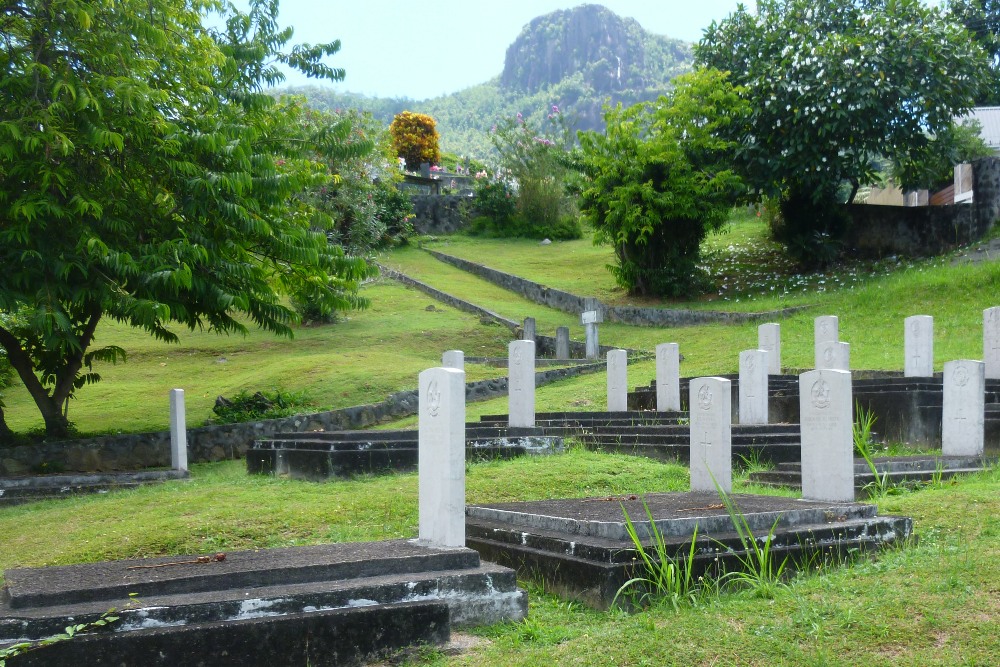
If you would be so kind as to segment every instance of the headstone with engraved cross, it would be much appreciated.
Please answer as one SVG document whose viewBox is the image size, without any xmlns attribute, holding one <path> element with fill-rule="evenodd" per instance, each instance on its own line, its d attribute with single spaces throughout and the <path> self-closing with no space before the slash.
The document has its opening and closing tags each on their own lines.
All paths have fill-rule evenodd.
<svg viewBox="0 0 1000 667">
<path fill-rule="evenodd" d="M 764 350 L 747 350 L 740 353 L 739 358 L 739 400 L 738 407 L 740 424 L 768 424 L 768 352 Z"/>
<path fill-rule="evenodd" d="M 508 347 L 508 383 L 509 405 L 509 427 L 535 427 L 535 342 L 520 340 L 511 342 Z"/>
<path fill-rule="evenodd" d="M 656 345 L 656 388 L 657 412 L 681 411 L 681 406 L 679 380 L 679 345 L 675 343 L 664 343 Z"/>
<path fill-rule="evenodd" d="M 907 317 L 904 322 L 904 377 L 933 377 L 933 317 L 924 315 Z"/>
<path fill-rule="evenodd" d="M 418 457 L 419 523 L 418 542 L 425 545 L 444 548 L 465 546 L 465 373 L 461 370 L 449 368 L 431 368 L 419 374 L 418 429 Z"/>
<path fill-rule="evenodd" d="M 853 408 L 851 374 L 843 370 L 825 369 L 803 373 L 799 378 L 801 446 L 802 494 L 805 499 L 839 502 L 854 502 Z"/>
<path fill-rule="evenodd" d="M 956 360 L 944 364 L 942 426 L 942 453 L 946 456 L 981 456 L 984 450 L 985 396 L 985 363 L 973 360 Z"/>
<path fill-rule="evenodd" d="M 717 488 L 729 493 L 732 488 L 731 434 L 731 380 L 719 377 L 703 377 L 690 380 L 689 410 L 690 420 L 690 491 L 716 492 Z"/>
<path fill-rule="evenodd" d="M 608 351 L 607 356 L 607 408 L 609 412 L 627 412 L 628 381 L 627 376 L 627 350 L 616 349 Z"/>
<path fill-rule="evenodd" d="M 1000 379 L 1000 306 L 985 309 L 983 313 L 984 330 L 983 357 L 985 365 L 985 379 Z"/>
</svg>

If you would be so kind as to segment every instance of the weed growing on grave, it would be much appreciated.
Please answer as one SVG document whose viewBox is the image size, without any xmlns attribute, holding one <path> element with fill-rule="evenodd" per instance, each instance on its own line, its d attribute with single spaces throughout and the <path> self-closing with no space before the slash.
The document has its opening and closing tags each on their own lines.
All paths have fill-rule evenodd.
<svg viewBox="0 0 1000 667">
<path fill-rule="evenodd" d="M 737 454 L 740 462 L 739 468 L 740 476 L 748 479 L 752 473 L 759 472 L 770 471 L 774 467 L 770 462 L 763 459 L 761 451 L 762 450 L 751 448 L 746 455 L 742 454 Z"/>
<path fill-rule="evenodd" d="M 95 621 L 67 626 L 62 633 L 36 641 L 21 642 L 0 649 L 0 667 L 6 667 L 7 659 L 21 655 L 27 652 L 72 639 L 77 635 L 98 630 L 118 621 L 119 617 L 115 615 L 116 610 L 112 608 L 105 612 Z"/>
<path fill-rule="evenodd" d="M 854 451 L 863 458 L 873 477 L 873 481 L 865 485 L 863 489 L 871 500 L 876 501 L 900 492 L 902 487 L 899 487 L 890 481 L 888 468 L 884 473 L 880 474 L 874 461 L 872 434 L 876 418 L 872 410 L 866 410 L 857 402 L 855 409 L 856 417 L 853 428 Z"/>
<path fill-rule="evenodd" d="M 697 524 L 691 539 L 691 545 L 686 557 L 680 562 L 668 553 L 663 534 L 657 526 L 649 506 L 644 498 L 643 505 L 650 528 L 651 547 L 647 548 L 643 543 L 628 513 L 622 505 L 627 531 L 639 557 L 641 572 L 624 583 L 617 591 L 611 606 L 615 608 L 622 594 L 629 595 L 634 606 L 641 607 L 648 603 L 667 603 L 677 612 L 682 604 L 695 604 L 699 596 L 701 581 L 694 580 L 693 568 L 697 536 Z"/>
<path fill-rule="evenodd" d="M 715 482 L 716 488 L 722 502 L 738 535 L 744 553 L 735 555 L 740 564 L 740 569 L 724 573 L 720 578 L 721 583 L 729 583 L 752 592 L 757 597 L 772 599 L 778 590 L 787 586 L 783 579 L 788 562 L 788 555 L 778 563 L 777 558 L 773 551 L 773 542 L 776 528 L 780 517 L 774 521 L 762 543 L 755 537 L 747 519 L 724 490 Z"/>
</svg>

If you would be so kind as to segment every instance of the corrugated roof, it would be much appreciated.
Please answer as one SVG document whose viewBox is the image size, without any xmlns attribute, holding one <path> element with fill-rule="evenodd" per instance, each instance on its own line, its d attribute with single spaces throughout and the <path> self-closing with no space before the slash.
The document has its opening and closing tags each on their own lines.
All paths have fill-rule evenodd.
<svg viewBox="0 0 1000 667">
<path fill-rule="evenodd" d="M 987 145 L 992 148 L 996 149 L 1000 148 L 1000 107 L 994 106 L 992 107 L 977 107 L 970 111 L 964 118 L 971 118 L 976 120 L 982 125 L 981 136 Z"/>
</svg>

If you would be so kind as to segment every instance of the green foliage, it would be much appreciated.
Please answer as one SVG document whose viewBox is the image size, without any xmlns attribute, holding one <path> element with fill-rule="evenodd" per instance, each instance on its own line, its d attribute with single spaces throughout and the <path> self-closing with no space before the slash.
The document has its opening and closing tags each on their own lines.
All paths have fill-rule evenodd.
<svg viewBox="0 0 1000 667">
<path fill-rule="evenodd" d="M 977 97 L 977 106 L 993 106 L 1000 105 L 1000 0 L 949 0 L 948 5 L 949 14 L 965 27 L 985 52 L 991 69 L 991 75 Z"/>
<path fill-rule="evenodd" d="M 739 569 L 724 573 L 721 578 L 721 582 L 730 582 L 743 589 L 751 591 L 755 597 L 773 598 L 777 590 L 787 585 L 782 581 L 788 562 L 788 555 L 779 562 L 772 550 L 775 531 L 779 518 L 775 520 L 762 542 L 756 538 L 746 518 L 726 492 L 716 482 L 716 487 L 721 500 L 739 537 L 743 553 L 736 556 L 740 563 Z"/>
<path fill-rule="evenodd" d="M 433 118 L 426 114 L 416 113 L 406 110 L 396 115 L 389 127 L 392 140 L 397 156 L 405 160 L 407 169 L 412 171 L 419 170 L 421 163 L 437 164 L 440 159 L 439 141 L 440 137 L 436 129 L 436 124 Z"/>
<path fill-rule="evenodd" d="M 616 593 L 611 606 L 615 607 L 622 594 L 630 595 L 633 606 L 642 606 L 645 602 L 668 603 L 677 612 L 682 604 L 694 604 L 701 591 L 700 578 L 697 582 L 693 576 L 697 537 L 697 525 L 692 535 L 689 551 L 683 560 L 679 561 L 668 552 L 663 534 L 659 529 L 648 505 L 644 498 L 643 505 L 649 525 L 649 532 L 653 542 L 648 550 L 643 543 L 627 511 L 622 507 L 628 535 L 641 561 L 637 565 L 639 572 L 623 584 Z"/>
<path fill-rule="evenodd" d="M 248 321 L 273 333 L 290 335 L 296 314 L 281 301 L 282 294 L 301 292 L 332 310 L 365 306 L 355 289 L 373 270 L 310 228 L 328 226 L 328 218 L 295 195 L 329 180 L 325 167 L 313 159 L 325 137 L 305 131 L 301 104 L 260 92 L 284 77 L 276 67 L 282 63 L 319 78 L 342 78 L 344 72 L 324 65 L 320 58 L 338 51 L 339 42 L 282 51 L 292 32 L 276 26 L 277 0 L 254 0 L 246 13 L 222 2 L 186 3 L 179 0 L 62 0 L 44 5 L 19 3 L 2 8 L 7 47 L 0 54 L 0 262 L 0 312 L 27 311 L 26 327 L 0 327 L 0 343 L 43 416 L 50 436 L 66 434 L 68 421 L 60 408 L 79 385 L 99 378 L 81 370 L 95 361 L 121 360 L 123 351 L 113 346 L 91 350 L 98 323 L 106 317 L 137 327 L 164 341 L 178 340 L 169 323 L 224 332 L 246 332 Z M 203 8 L 223 12 L 225 27 L 207 30 L 201 23 Z"/>
<path fill-rule="evenodd" d="M 112 608 L 102 614 L 97 620 L 87 623 L 76 624 L 65 627 L 62 633 L 35 642 L 21 642 L 0 648 L 0 667 L 5 667 L 8 659 L 21 655 L 30 651 L 54 644 L 70 640 L 78 635 L 102 629 L 118 621 L 119 617 L 114 615 L 116 610 Z"/>
<path fill-rule="evenodd" d="M 938 135 L 934 137 L 924 146 L 898 158 L 891 168 L 891 178 L 903 191 L 919 189 L 937 190 L 954 182 L 954 166 L 992 155 L 992 151 L 981 137 L 981 124 L 974 120 L 966 120 L 960 124 L 954 122 Z"/>
<path fill-rule="evenodd" d="M 512 227 L 517 211 L 517 202 L 516 195 L 512 186 L 507 180 L 479 172 L 482 176 L 478 176 L 474 182 L 474 198 L 472 205 L 481 218 L 478 225 L 473 225 L 474 229 L 481 227 L 487 228 L 497 236 L 503 236 L 503 231 Z"/>
<path fill-rule="evenodd" d="M 498 157 L 498 168 L 494 170 L 493 183 L 482 186 L 496 190 L 488 193 L 487 209 L 493 209 L 495 213 L 480 209 L 481 213 L 493 219 L 495 229 L 503 236 L 521 236 L 562 239 L 579 238 L 583 232 L 575 221 L 576 213 L 573 200 L 567 195 L 567 186 L 571 179 L 571 171 L 568 165 L 567 154 L 572 145 L 572 137 L 568 122 L 557 106 L 552 106 L 542 129 L 527 122 L 519 112 L 515 119 L 506 119 L 497 124 L 491 138 Z M 506 196 L 504 190 L 513 195 L 517 215 L 507 218 L 502 201 Z"/>
<path fill-rule="evenodd" d="M 280 390 L 268 391 L 259 391 L 251 394 L 249 390 L 242 390 L 227 400 L 220 396 L 213 408 L 214 418 L 212 423 L 240 423 L 264 419 L 273 419 L 316 410 L 303 392 L 289 392 Z"/>
<path fill-rule="evenodd" d="M 973 106 L 988 70 L 981 48 L 974 44 L 963 27 L 948 19 L 943 9 L 926 6 L 917 0 L 868 0 L 846 3 L 839 0 L 760 0 L 755 11 L 742 6 L 721 23 L 712 23 L 696 50 L 697 63 L 731 72 L 732 81 L 750 104 L 746 114 L 730 127 L 729 136 L 740 142 L 739 165 L 756 192 L 773 195 L 813 196 L 813 210 L 794 208 L 801 221 L 785 220 L 797 230 L 796 239 L 807 240 L 810 232 L 832 233 L 823 225 L 809 226 L 812 215 L 838 202 L 834 196 L 843 181 L 851 183 L 850 199 L 859 186 L 876 180 L 879 157 L 900 161 L 925 149 L 931 137 L 945 133 L 955 117 Z"/>
<path fill-rule="evenodd" d="M 590 218 L 595 230 L 595 242 L 613 245 L 617 264 L 611 268 L 619 285 L 636 295 L 677 296 L 695 291 L 700 285 L 698 268 L 699 246 L 710 230 L 719 228 L 726 220 L 742 184 L 740 179 L 729 167 L 733 143 L 720 137 L 720 130 L 746 108 L 724 73 L 706 69 L 678 78 L 674 90 L 655 104 L 637 105 L 628 109 L 607 109 L 605 134 L 581 133 L 581 166 L 588 179 L 581 196 L 581 210 Z"/>
</svg>

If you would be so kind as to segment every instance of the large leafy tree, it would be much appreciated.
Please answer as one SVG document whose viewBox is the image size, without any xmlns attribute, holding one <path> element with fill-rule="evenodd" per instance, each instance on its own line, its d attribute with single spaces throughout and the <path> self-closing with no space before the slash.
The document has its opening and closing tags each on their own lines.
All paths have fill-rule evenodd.
<svg viewBox="0 0 1000 667">
<path fill-rule="evenodd" d="M 625 109 L 618 107 L 605 111 L 605 133 L 580 132 L 580 164 L 587 178 L 579 208 L 593 222 L 596 242 L 614 246 L 616 264 L 610 268 L 620 285 L 635 294 L 650 296 L 679 296 L 699 288 L 699 246 L 709 231 L 723 225 L 744 184 L 731 167 L 734 143 L 722 137 L 733 118 L 746 113 L 746 106 L 721 71 L 704 69 L 676 78 L 674 91 L 656 101 Z"/>
<path fill-rule="evenodd" d="M 419 170 L 421 163 L 437 164 L 440 159 L 440 153 L 439 144 L 440 136 L 436 128 L 436 122 L 431 116 L 406 110 L 396 115 L 390 125 L 390 132 L 398 157 L 404 158 L 408 170 Z"/>
<path fill-rule="evenodd" d="M 965 27 L 984 50 L 988 58 L 991 74 L 976 100 L 978 105 L 989 106 L 1000 105 L 1000 0 L 953 0 L 948 4 L 951 15 Z"/>
<path fill-rule="evenodd" d="M 740 160 L 745 174 L 758 191 L 782 198 L 787 227 L 806 250 L 809 238 L 835 232 L 836 217 L 816 214 L 831 211 L 835 202 L 844 200 L 840 186 L 847 182 L 850 201 L 859 185 L 873 181 L 879 157 L 895 160 L 925 147 L 932 137 L 951 127 L 952 119 L 973 106 L 988 70 L 984 54 L 962 25 L 948 18 L 943 9 L 924 6 L 919 0 L 758 0 L 756 14 L 742 7 L 720 23 L 711 24 L 697 48 L 697 63 L 731 72 L 733 84 L 740 87 L 751 110 L 731 135 L 741 143 Z"/>
<path fill-rule="evenodd" d="M 277 1 L 254 0 L 246 13 L 217 0 L 22 0 L 0 4 L 0 267 L 0 311 L 18 316 L 0 320 L 0 346 L 41 413 L 49 435 L 66 436 L 69 426 L 63 407 L 76 388 L 100 378 L 92 371 L 93 362 L 122 358 L 122 349 L 96 346 L 97 325 L 106 317 L 138 327 L 165 341 L 177 340 L 170 323 L 227 332 L 245 332 L 247 322 L 279 334 L 290 334 L 296 316 L 280 298 L 286 292 L 305 293 L 328 309 L 363 306 L 355 287 L 372 270 L 362 261 L 347 256 L 313 228 L 327 223 L 298 193 L 329 178 L 326 167 L 314 158 L 323 133 L 306 133 L 299 105 L 267 95 L 263 88 L 282 79 L 276 65 L 282 62 L 314 76 L 336 79 L 344 74 L 321 63 L 321 58 L 338 50 L 339 43 L 283 49 L 292 33 L 276 26 Z M 208 11 L 223 13 L 224 28 L 205 29 L 202 19 Z M 9 434 L 0 411 L 0 435 Z"/>
</svg>

